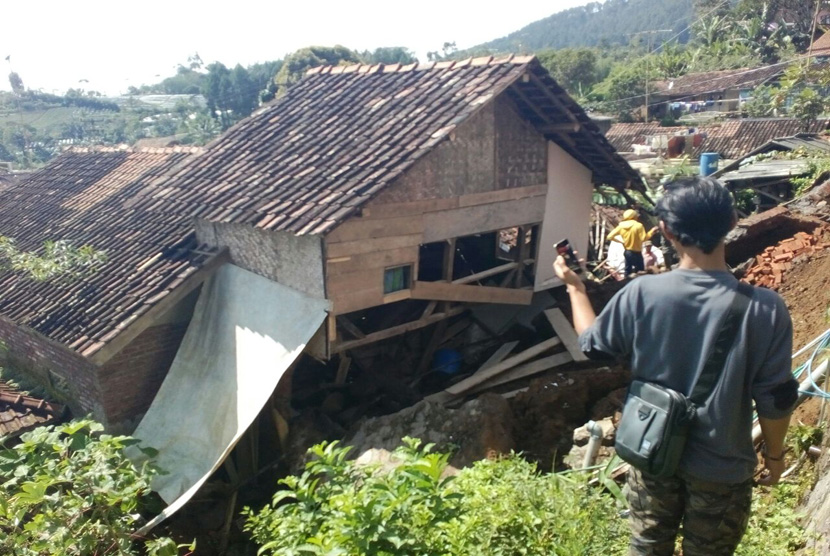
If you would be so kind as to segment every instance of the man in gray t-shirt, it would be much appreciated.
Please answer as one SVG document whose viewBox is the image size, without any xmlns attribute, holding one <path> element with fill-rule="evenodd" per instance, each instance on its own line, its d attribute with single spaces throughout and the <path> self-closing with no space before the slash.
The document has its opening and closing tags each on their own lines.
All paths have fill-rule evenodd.
<svg viewBox="0 0 830 556">
<path fill-rule="evenodd" d="M 784 439 L 799 387 L 791 375 L 792 324 L 786 307 L 777 293 L 756 287 L 719 379 L 707 401 L 699 407 L 677 475 L 666 478 L 652 477 L 635 468 L 629 473 L 627 490 L 631 514 L 631 555 L 672 555 L 678 530 L 682 522 L 684 556 L 733 554 L 748 523 L 753 471 L 758 463 L 751 437 L 754 400 L 765 442 L 765 471 L 758 483 L 775 485 L 784 469 Z M 613 298 L 596 317 L 580 280 L 560 258 L 553 267 L 568 288 L 581 347 L 588 355 L 608 355 L 630 361 L 633 376 L 690 395 L 715 341 L 737 286 L 737 280 L 727 271 L 723 239 L 736 221 L 730 193 L 714 179 L 692 178 L 668 184 L 657 208 L 661 230 L 680 254 L 680 267 L 668 273 L 636 278 Z"/>
</svg>

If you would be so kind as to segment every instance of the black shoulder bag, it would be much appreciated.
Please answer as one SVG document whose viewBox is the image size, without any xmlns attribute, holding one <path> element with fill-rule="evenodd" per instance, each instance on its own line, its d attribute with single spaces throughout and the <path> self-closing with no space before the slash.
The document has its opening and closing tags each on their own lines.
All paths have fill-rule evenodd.
<svg viewBox="0 0 830 556">
<path fill-rule="evenodd" d="M 642 380 L 634 380 L 630 386 L 616 435 L 615 448 L 621 458 L 635 467 L 653 476 L 664 477 L 674 475 L 684 450 L 689 430 L 694 421 L 696 407 L 707 400 L 719 378 L 752 295 L 752 287 L 744 283 L 739 283 L 710 354 L 690 396 L 660 385 Z"/>
</svg>

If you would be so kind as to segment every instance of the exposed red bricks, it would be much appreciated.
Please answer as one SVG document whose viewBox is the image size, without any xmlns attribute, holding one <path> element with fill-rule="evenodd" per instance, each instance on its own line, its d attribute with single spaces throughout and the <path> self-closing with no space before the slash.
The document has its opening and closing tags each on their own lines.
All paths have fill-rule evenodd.
<svg viewBox="0 0 830 556">
<path fill-rule="evenodd" d="M 784 282 L 786 272 L 792 268 L 792 261 L 801 255 L 810 254 L 823 249 L 830 248 L 830 243 L 825 243 L 820 240 L 820 234 L 817 230 L 816 236 L 805 232 L 798 232 L 791 238 L 783 240 L 776 245 L 767 247 L 762 253 L 756 256 L 755 263 L 749 268 L 744 276 L 743 280 L 753 285 L 766 287 L 775 290 Z"/>
</svg>

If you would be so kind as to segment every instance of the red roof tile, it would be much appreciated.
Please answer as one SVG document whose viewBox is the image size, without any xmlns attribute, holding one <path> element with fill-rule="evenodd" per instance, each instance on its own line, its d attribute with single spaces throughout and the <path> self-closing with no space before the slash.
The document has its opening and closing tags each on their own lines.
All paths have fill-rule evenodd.
<svg viewBox="0 0 830 556">
<path fill-rule="evenodd" d="M 619 157 L 580 107 L 557 85 L 534 57 L 508 57 L 497 60 L 482 58 L 457 63 L 423 64 L 416 66 L 361 66 L 316 68 L 280 98 L 230 129 L 201 155 L 173 173 L 163 185 L 146 189 L 146 196 L 167 201 L 167 206 L 188 205 L 194 215 L 214 221 L 247 223 L 256 227 L 302 234 L 325 233 L 345 219 L 449 135 L 451 131 L 497 95 L 507 91 L 531 120 L 543 112 L 554 122 L 578 121 L 582 127 L 566 141 L 557 136 L 550 137 L 593 171 L 597 180 L 619 185 L 640 179 L 627 163 Z M 570 116 L 560 107 L 566 106 Z"/>
<path fill-rule="evenodd" d="M 63 415 L 64 410 L 63 406 L 40 399 L 24 395 L 6 383 L 0 380 L 0 438 L 15 437 L 38 426 L 55 422 Z"/>
<path fill-rule="evenodd" d="M 697 126 L 662 127 L 657 123 L 617 123 L 612 125 L 606 136 L 613 146 L 620 152 L 631 152 L 633 144 L 644 144 L 646 137 L 657 135 L 673 135 L 693 128 L 700 133 L 705 133 L 706 137 L 696 152 L 716 152 L 728 159 L 738 158 L 750 152 L 774 138 L 791 136 L 800 133 L 819 133 L 830 128 L 830 119 L 822 119 L 804 124 L 799 120 L 791 118 L 769 118 L 767 119 L 747 119 L 729 120 L 720 123 Z"/>
<path fill-rule="evenodd" d="M 14 239 L 20 250 L 37 251 L 48 240 L 66 240 L 76 247 L 88 245 L 105 252 L 107 261 L 84 278 L 37 282 L 17 272 L 6 270 L 0 272 L 0 314 L 68 346 L 86 356 L 90 356 L 171 290 L 176 281 L 195 272 L 211 255 L 194 252 L 196 241 L 192 232 L 188 212 L 160 212 L 147 210 L 161 199 L 140 196 L 141 191 L 160 176 L 176 167 L 197 150 L 183 147 L 164 149 L 133 150 L 113 149 L 75 149 L 64 154 L 17 184 L 0 193 L 0 235 Z"/>
<path fill-rule="evenodd" d="M 830 32 L 826 32 L 813 42 L 811 53 L 815 56 L 830 56 Z"/>
</svg>

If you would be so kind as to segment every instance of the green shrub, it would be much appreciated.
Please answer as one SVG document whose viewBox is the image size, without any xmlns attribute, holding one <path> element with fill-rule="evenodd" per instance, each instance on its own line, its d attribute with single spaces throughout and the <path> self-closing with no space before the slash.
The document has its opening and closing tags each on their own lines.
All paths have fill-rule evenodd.
<svg viewBox="0 0 830 556">
<path fill-rule="evenodd" d="M 299 555 L 518 555 L 523 554 L 580 555 L 621 553 L 627 543 L 626 524 L 618 516 L 613 497 L 596 488 L 589 487 L 583 477 L 539 474 L 534 465 L 514 456 L 494 461 L 482 461 L 450 478 L 443 478 L 449 455 L 432 453 L 431 446 L 421 448 L 418 440 L 405 439 L 405 446 L 395 453 L 401 464 L 390 470 L 360 466 L 346 459 L 349 450 L 334 443 L 317 445 L 310 452 L 315 456 L 302 475 L 289 477 L 281 481 L 287 488 L 276 493 L 271 504 L 258 512 L 246 507 L 246 529 L 261 546 L 260 554 Z"/>
<path fill-rule="evenodd" d="M 21 442 L 13 447 L 0 446 L 0 554 L 23 556 L 57 555 L 68 556 L 148 554 L 152 556 L 173 556 L 179 552 L 173 540 L 163 538 L 149 541 L 142 550 L 132 535 L 139 525 L 140 515 L 154 470 L 148 467 L 137 468 L 123 454 L 124 447 L 137 443 L 133 438 L 100 434 L 103 426 L 90 420 L 81 420 L 58 426 L 41 427 L 21 436 Z"/>
</svg>

